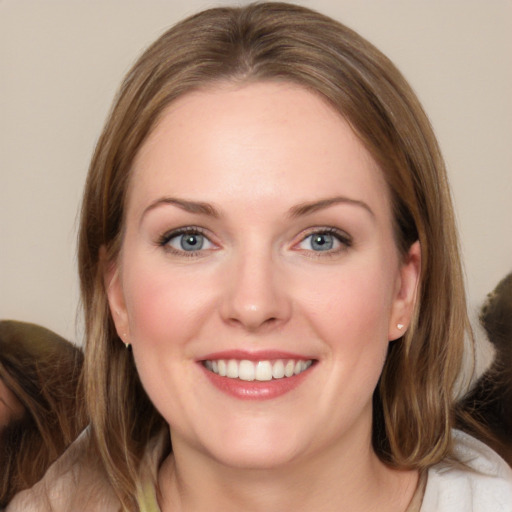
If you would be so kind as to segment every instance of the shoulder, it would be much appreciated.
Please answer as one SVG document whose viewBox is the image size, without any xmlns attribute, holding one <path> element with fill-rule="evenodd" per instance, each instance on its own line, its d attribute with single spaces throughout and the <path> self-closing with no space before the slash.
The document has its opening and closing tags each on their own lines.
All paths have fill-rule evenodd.
<svg viewBox="0 0 512 512">
<path fill-rule="evenodd" d="M 16 495 L 7 507 L 5 512 L 67 512 L 71 510 L 78 512 L 84 511 L 91 512 L 116 512 L 121 510 L 120 504 L 109 484 L 106 476 L 96 462 L 90 457 L 89 442 L 89 434 L 86 429 L 79 437 L 49 469 L 41 481 L 31 488 Z"/>
<path fill-rule="evenodd" d="M 512 512 L 512 469 L 489 447 L 472 437 L 456 429 L 453 433 L 455 455 L 461 463 L 446 460 L 430 468 L 421 512 L 447 512 L 456 510 L 462 512 L 478 511 L 483 512 Z"/>
</svg>

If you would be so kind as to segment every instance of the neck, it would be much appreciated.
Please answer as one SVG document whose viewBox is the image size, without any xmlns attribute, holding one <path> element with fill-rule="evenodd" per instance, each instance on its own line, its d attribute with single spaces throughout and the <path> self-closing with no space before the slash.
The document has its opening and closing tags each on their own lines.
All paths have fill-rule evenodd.
<svg viewBox="0 0 512 512">
<path fill-rule="evenodd" d="M 159 472 L 160 503 L 162 512 L 188 512 L 211 510 L 259 512 L 292 510 L 296 512 L 306 511 L 325 512 L 335 510 L 347 512 L 373 511 L 386 512 L 406 510 L 417 484 L 418 473 L 394 470 L 383 464 L 372 450 L 369 435 L 363 443 L 342 443 L 314 456 L 300 458 L 274 468 L 255 469 L 251 468 L 234 468 L 210 459 L 203 454 L 185 449 L 173 440 L 174 453 L 165 460 Z"/>
</svg>

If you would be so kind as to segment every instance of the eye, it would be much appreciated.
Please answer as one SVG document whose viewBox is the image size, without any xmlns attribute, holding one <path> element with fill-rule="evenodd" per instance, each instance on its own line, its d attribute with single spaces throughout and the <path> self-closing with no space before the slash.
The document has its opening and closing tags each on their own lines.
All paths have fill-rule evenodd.
<svg viewBox="0 0 512 512">
<path fill-rule="evenodd" d="M 307 235 L 303 239 L 298 245 L 299 249 L 310 251 L 336 253 L 343 250 L 343 249 L 351 246 L 351 240 L 349 236 L 334 228 L 329 228 L 315 231 Z"/>
<path fill-rule="evenodd" d="M 183 228 L 164 234 L 158 244 L 176 253 L 194 253 L 207 250 L 214 248 L 214 244 L 203 234 L 199 228 L 191 227 Z"/>
</svg>

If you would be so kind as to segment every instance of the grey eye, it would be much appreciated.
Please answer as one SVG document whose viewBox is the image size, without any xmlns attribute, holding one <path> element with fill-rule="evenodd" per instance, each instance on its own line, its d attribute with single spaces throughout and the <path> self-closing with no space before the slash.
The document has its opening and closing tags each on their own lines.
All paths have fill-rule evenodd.
<svg viewBox="0 0 512 512">
<path fill-rule="evenodd" d="M 212 248 L 213 245 L 206 236 L 200 233 L 189 232 L 183 233 L 176 233 L 168 237 L 164 244 L 179 252 L 181 251 L 186 252 L 194 252 Z"/>
<path fill-rule="evenodd" d="M 317 232 L 309 235 L 304 238 L 299 245 L 301 249 L 318 252 L 324 252 L 339 249 L 341 242 L 337 236 L 333 234 L 327 233 Z"/>
<path fill-rule="evenodd" d="M 193 251 L 202 249 L 204 242 L 204 236 L 199 234 L 185 234 L 179 236 L 180 243 L 180 247 L 185 251 Z"/>
<path fill-rule="evenodd" d="M 310 235 L 311 239 L 310 243 L 313 250 L 318 251 L 325 251 L 330 250 L 334 247 L 335 239 L 333 235 L 319 233 L 321 234 L 316 234 Z"/>
</svg>

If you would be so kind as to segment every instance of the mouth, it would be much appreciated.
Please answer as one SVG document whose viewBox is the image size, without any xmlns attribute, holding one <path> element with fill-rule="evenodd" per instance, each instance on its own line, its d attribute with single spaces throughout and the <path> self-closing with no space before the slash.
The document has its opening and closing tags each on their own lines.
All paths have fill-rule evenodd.
<svg viewBox="0 0 512 512">
<path fill-rule="evenodd" d="M 225 377 L 229 379 L 237 379 L 242 381 L 251 382 L 255 381 L 262 382 L 266 382 L 284 379 L 300 375 L 311 367 L 314 363 L 314 359 L 288 359 L 260 360 L 254 361 L 246 359 L 208 359 L 201 362 L 208 371 L 221 377 Z"/>
<path fill-rule="evenodd" d="M 297 354 L 275 350 L 260 350 L 256 352 L 250 352 L 242 350 L 230 350 L 208 354 L 197 362 L 210 383 L 220 391 L 234 398 L 244 400 L 264 400 L 277 398 L 295 390 L 314 373 L 313 369 L 317 366 L 318 360 L 301 354 Z"/>
</svg>

